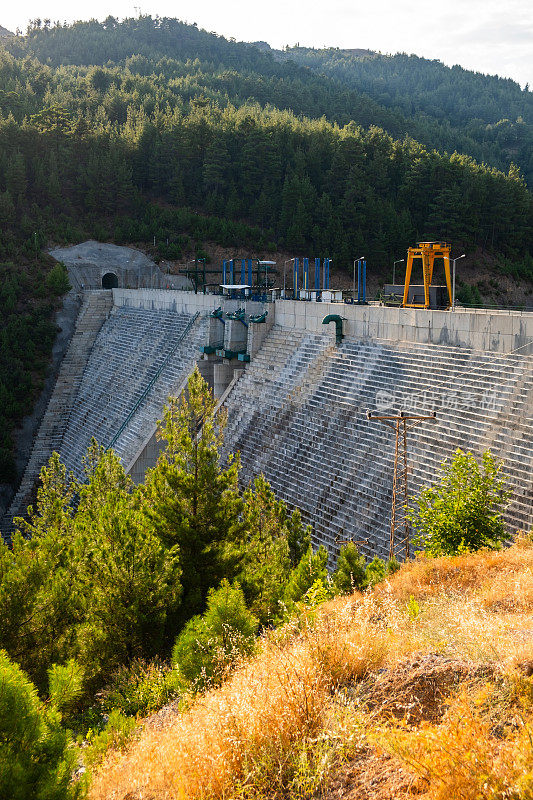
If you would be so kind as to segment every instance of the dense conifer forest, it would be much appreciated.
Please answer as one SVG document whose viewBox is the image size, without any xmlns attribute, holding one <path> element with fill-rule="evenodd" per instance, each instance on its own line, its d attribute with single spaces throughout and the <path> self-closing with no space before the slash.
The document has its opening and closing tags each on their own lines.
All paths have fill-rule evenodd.
<svg viewBox="0 0 533 800">
<path fill-rule="evenodd" d="M 333 48 L 319 51 L 300 47 L 288 48 L 278 55 L 310 68 L 316 73 L 337 79 L 344 87 L 365 93 L 382 106 L 398 115 L 398 128 L 385 127 L 392 135 L 402 135 L 402 127 L 426 145 L 450 152 L 456 150 L 470 155 L 493 166 L 508 169 L 512 161 L 520 167 L 529 185 L 533 183 L 533 94 L 527 86 L 523 89 L 513 80 L 471 72 L 457 65 L 450 69 L 437 60 L 433 61 L 404 53 L 388 56 L 376 53 L 361 55 Z M 414 127 L 407 129 L 408 119 Z"/>
<path fill-rule="evenodd" d="M 65 25 L 35 19 L 25 35 L 4 39 L 0 51 L 0 255 L 3 283 L 0 299 L 4 326 L 0 357 L 0 387 L 2 394 L 0 478 L 13 478 L 10 431 L 31 403 L 54 334 L 48 323 L 60 285 L 44 278 L 52 265 L 41 254 L 50 243 L 76 242 L 87 236 L 122 243 L 158 242 L 160 256 L 179 259 L 186 250 L 201 253 L 204 241 L 265 252 L 280 246 L 295 254 L 330 255 L 339 269 L 348 268 L 354 255 L 364 252 L 375 271 L 387 273 L 393 258 L 420 237 L 444 238 L 484 253 L 519 278 L 532 278 L 533 199 L 525 180 L 531 176 L 531 93 L 511 81 L 482 76 L 415 57 L 351 56 L 339 51 L 310 51 L 298 47 L 277 52 L 225 39 L 176 20 L 143 16 L 119 22 L 115 18 Z"/>
</svg>

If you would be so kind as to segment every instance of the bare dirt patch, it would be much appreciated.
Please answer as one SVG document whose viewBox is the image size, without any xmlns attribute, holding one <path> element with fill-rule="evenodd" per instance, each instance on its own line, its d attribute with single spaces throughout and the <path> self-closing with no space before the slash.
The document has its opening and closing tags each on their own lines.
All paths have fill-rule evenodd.
<svg viewBox="0 0 533 800">
<path fill-rule="evenodd" d="M 415 654 L 407 660 L 392 668 L 383 669 L 369 677 L 357 688 L 357 696 L 369 710 L 382 716 L 400 719 L 411 725 L 417 725 L 424 721 L 435 723 L 440 721 L 445 710 L 446 700 L 459 685 L 465 682 L 481 681 L 494 675 L 494 668 L 489 665 L 460 660 L 438 654 Z"/>
<path fill-rule="evenodd" d="M 379 751 L 372 747 L 368 747 L 361 751 L 358 756 L 340 769 L 326 791 L 320 795 L 320 800 L 393 800 L 397 798 L 420 797 L 425 793 L 425 785 L 423 781 L 400 764 L 398 760 L 389 754 Z"/>
</svg>

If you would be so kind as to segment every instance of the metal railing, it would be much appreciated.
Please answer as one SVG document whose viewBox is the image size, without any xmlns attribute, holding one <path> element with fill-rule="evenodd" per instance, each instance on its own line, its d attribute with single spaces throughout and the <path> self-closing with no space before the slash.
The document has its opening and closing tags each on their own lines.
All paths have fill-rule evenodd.
<svg viewBox="0 0 533 800">
<path fill-rule="evenodd" d="M 125 419 L 107 447 L 107 450 L 112 449 L 136 412 L 142 403 L 146 398 L 169 361 L 174 355 L 186 336 L 193 326 L 200 315 L 200 312 L 196 312 L 192 318 L 187 324 L 184 330 L 179 337 L 174 346 L 163 361 L 135 403 Z"/>
</svg>

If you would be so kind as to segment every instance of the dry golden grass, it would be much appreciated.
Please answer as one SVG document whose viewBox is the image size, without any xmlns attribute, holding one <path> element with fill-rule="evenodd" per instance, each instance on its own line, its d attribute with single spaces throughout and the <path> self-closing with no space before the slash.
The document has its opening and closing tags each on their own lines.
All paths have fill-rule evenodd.
<svg viewBox="0 0 533 800">
<path fill-rule="evenodd" d="M 381 584 L 376 589 L 376 595 L 389 591 L 398 599 L 407 600 L 411 595 L 420 600 L 449 594 L 463 596 L 473 594 L 483 596 L 486 592 L 488 599 L 492 595 L 492 602 L 500 601 L 507 604 L 512 601 L 517 609 L 533 611 L 533 589 L 531 583 L 533 571 L 533 548 L 529 537 L 519 536 L 513 546 L 499 551 L 482 551 L 452 558 L 443 557 L 434 559 L 418 558 L 402 567 L 400 571 L 393 575 L 388 584 Z M 516 580 L 527 583 L 527 592 L 523 595 L 520 591 L 516 593 L 508 585 Z"/>
<path fill-rule="evenodd" d="M 531 708 L 526 710 L 514 704 L 502 708 L 498 717 L 499 735 L 493 735 L 495 711 L 489 704 L 502 702 L 496 689 L 488 685 L 484 690 L 472 692 L 466 686 L 451 700 L 443 722 L 438 725 L 423 724 L 416 730 L 386 727 L 374 733 L 374 738 L 397 756 L 424 779 L 427 800 L 503 800 L 507 798 L 533 798 L 533 714 Z"/>
<path fill-rule="evenodd" d="M 346 761 L 356 765 L 358 752 L 372 753 L 375 741 L 392 753 L 398 771 L 401 763 L 422 777 L 429 798 L 532 798 L 531 724 L 533 704 L 530 678 L 518 677 L 518 668 L 533 662 L 533 546 L 524 539 L 503 552 L 474 554 L 451 559 L 419 560 L 407 565 L 373 592 L 330 601 L 307 619 L 263 639 L 260 655 L 244 665 L 221 687 L 198 698 L 186 712 L 170 717 L 162 729 L 148 725 L 126 753 L 113 755 L 103 766 L 91 787 L 91 800 L 184 800 L 328 797 L 328 783 L 332 773 L 341 774 Z M 425 652 L 453 667 L 454 659 L 462 659 L 461 664 L 490 664 L 491 683 L 481 703 L 478 683 L 451 700 L 446 716 L 435 724 L 399 725 L 397 719 L 388 718 L 386 707 L 366 706 L 358 687 L 367 686 L 367 695 L 384 669 L 394 685 L 394 670 Z M 382 794 L 360 789 L 355 797 L 400 797 L 384 784 Z M 496 736 L 493 718 L 485 711 L 488 696 L 502 719 Z M 454 785 L 445 777 L 451 772 L 456 776 Z M 437 767 L 431 767 L 434 751 Z"/>
</svg>

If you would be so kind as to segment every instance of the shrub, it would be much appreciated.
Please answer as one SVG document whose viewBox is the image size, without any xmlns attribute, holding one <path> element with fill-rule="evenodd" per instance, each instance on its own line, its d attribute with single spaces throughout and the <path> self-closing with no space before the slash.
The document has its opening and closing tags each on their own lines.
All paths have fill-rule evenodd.
<svg viewBox="0 0 533 800">
<path fill-rule="evenodd" d="M 130 666 L 120 668 L 112 678 L 111 682 L 100 694 L 100 705 L 103 711 L 110 713 L 114 710 L 118 710 L 129 716 L 144 716 L 159 709 L 179 696 L 182 686 L 182 682 L 177 671 L 156 660 L 149 662 L 137 659 Z"/>
<path fill-rule="evenodd" d="M 371 588 L 387 578 L 399 569 L 400 565 L 396 558 L 393 556 L 390 560 L 385 561 L 376 556 L 366 567 L 363 585 L 364 588 Z"/>
<path fill-rule="evenodd" d="M 119 710 L 115 708 L 110 714 L 106 724 L 103 730 L 91 729 L 87 734 L 86 740 L 88 745 L 84 753 L 84 763 L 90 769 L 94 768 L 102 761 L 106 754 L 111 748 L 119 751 L 124 749 L 137 729 L 137 723 L 132 717 L 128 717 Z"/>
<path fill-rule="evenodd" d="M 11 662 L 4 651 L 0 652 L 0 797 L 12 800 L 66 800 L 80 796 L 78 788 L 70 782 L 75 763 L 75 754 L 68 735 L 61 725 L 61 715 L 53 704 L 46 706 L 39 700 L 36 689 L 17 665 Z M 56 686 L 60 683 L 57 673 Z"/>
<path fill-rule="evenodd" d="M 328 557 L 328 552 L 326 548 L 322 546 L 314 553 L 310 544 L 307 550 L 302 557 L 298 565 L 293 571 L 285 589 L 285 601 L 286 605 L 289 610 L 298 602 L 303 599 L 310 588 L 318 581 L 324 584 L 328 581 L 327 563 Z"/>
<path fill-rule="evenodd" d="M 57 262 L 51 269 L 46 278 L 46 285 L 50 292 L 59 296 L 64 294 L 69 291 L 71 287 L 66 266 L 61 262 Z"/>
<path fill-rule="evenodd" d="M 426 554 L 432 556 L 455 555 L 461 552 L 474 551 L 484 547 L 496 549 L 506 540 L 506 536 L 502 512 L 511 497 L 504 480 L 500 475 L 501 467 L 489 451 L 483 453 L 481 467 L 476 461 L 473 455 L 457 449 L 452 460 L 443 462 L 441 483 L 424 489 L 417 500 L 418 511 L 410 511 L 410 519 L 418 534 L 414 540 L 416 546 L 423 548 Z"/>
<path fill-rule="evenodd" d="M 366 587 L 372 587 L 384 580 L 387 574 L 387 566 L 385 561 L 376 556 L 366 567 L 364 585 Z"/>
<path fill-rule="evenodd" d="M 356 545 L 352 542 L 349 542 L 341 548 L 336 569 L 333 575 L 333 585 L 337 594 L 347 594 L 363 587 L 365 579 L 366 562 L 364 556 L 360 555 Z"/>
<path fill-rule="evenodd" d="M 217 590 L 211 589 L 208 596 L 208 606 L 204 615 L 193 617 L 187 624 L 177 639 L 174 647 L 172 661 L 176 664 L 184 678 L 191 682 L 194 689 L 202 689 L 214 683 L 219 683 L 239 658 L 251 655 L 254 650 L 258 621 L 247 608 L 242 590 L 238 584 L 231 585 L 224 579 Z"/>
</svg>

